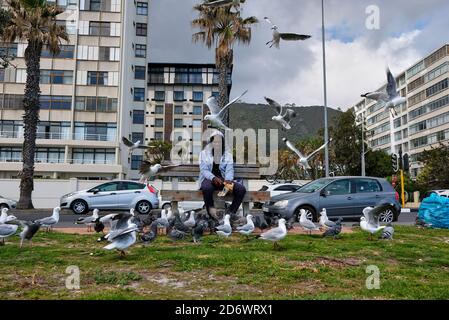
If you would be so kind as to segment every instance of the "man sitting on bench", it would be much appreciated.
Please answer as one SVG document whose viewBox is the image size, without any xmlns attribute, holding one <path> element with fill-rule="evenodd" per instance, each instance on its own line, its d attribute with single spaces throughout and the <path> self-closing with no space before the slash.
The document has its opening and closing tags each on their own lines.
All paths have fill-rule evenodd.
<svg viewBox="0 0 449 320">
<path fill-rule="evenodd" d="M 246 188 L 240 183 L 234 181 L 234 169 L 233 156 L 225 147 L 224 135 L 219 130 L 214 130 L 211 135 L 209 142 L 199 156 L 200 173 L 199 180 L 200 190 L 202 191 L 207 212 L 211 218 L 218 222 L 217 210 L 214 206 L 213 191 L 223 190 L 226 184 L 233 185 L 232 193 L 233 195 L 233 201 L 231 205 L 225 212 L 231 216 L 231 222 L 235 222 L 239 219 L 237 212 L 243 200 L 246 193 Z"/>
</svg>

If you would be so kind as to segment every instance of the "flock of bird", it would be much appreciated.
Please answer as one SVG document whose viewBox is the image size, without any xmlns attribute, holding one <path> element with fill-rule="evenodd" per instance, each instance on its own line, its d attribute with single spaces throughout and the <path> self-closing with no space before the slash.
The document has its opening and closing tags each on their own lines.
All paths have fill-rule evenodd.
<svg viewBox="0 0 449 320">
<path fill-rule="evenodd" d="M 211 224 L 211 220 L 199 210 L 187 213 L 181 208 L 175 212 L 170 209 L 161 211 L 160 217 L 156 218 L 150 214 L 143 219 L 136 214 L 134 208 L 128 212 L 108 214 L 101 217 L 98 209 L 93 210 L 93 215 L 77 219 L 74 223 L 86 225 L 88 231 L 94 230 L 98 233 L 103 233 L 98 242 L 106 241 L 110 243 L 103 247 L 108 250 L 118 250 L 121 255 L 125 255 L 125 251 L 139 240 L 145 245 L 152 244 L 160 234 L 165 234 L 174 241 L 191 239 L 195 244 L 200 242 L 206 231 L 219 237 L 228 238 L 235 232 L 245 237 L 247 241 L 254 239 L 259 239 L 272 242 L 275 249 L 279 248 L 279 242 L 287 236 L 288 232 L 286 220 L 282 218 L 278 220 L 278 225 L 262 233 L 255 235 L 256 228 L 263 231 L 269 227 L 263 216 L 247 215 L 245 221 L 239 226 L 232 226 L 230 222 L 230 215 L 226 214 L 219 225 Z M 14 215 L 8 215 L 8 209 L 2 209 L 0 217 L 0 237 L 3 245 L 5 239 L 16 234 L 20 225 L 23 230 L 19 233 L 21 249 L 25 240 L 29 241 L 31 247 L 34 235 L 43 227 L 49 232 L 59 221 L 60 207 L 53 209 L 53 214 L 49 217 L 32 221 L 26 221 L 18 220 Z M 363 231 L 369 234 L 369 239 L 372 240 L 373 235 L 381 231 L 380 239 L 393 240 L 394 230 L 391 224 L 382 227 L 379 222 L 379 216 L 390 204 L 385 204 L 374 208 L 370 207 L 364 209 L 360 222 L 360 226 Z M 333 221 L 328 218 L 326 208 L 321 211 L 318 225 L 307 218 L 307 211 L 300 209 L 299 225 L 311 235 L 313 231 L 324 231 L 322 237 L 338 238 L 342 231 L 342 218 Z M 108 232 L 104 233 L 107 226 Z"/>
</svg>

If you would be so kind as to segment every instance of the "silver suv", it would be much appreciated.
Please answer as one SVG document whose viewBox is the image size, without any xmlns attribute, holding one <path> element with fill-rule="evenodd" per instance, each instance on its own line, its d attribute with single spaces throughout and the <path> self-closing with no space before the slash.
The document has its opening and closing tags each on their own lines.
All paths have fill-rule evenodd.
<svg viewBox="0 0 449 320">
<path fill-rule="evenodd" d="M 148 214 L 154 208 L 158 208 L 159 205 L 158 190 L 149 184 L 148 185 L 132 181 L 115 181 L 105 183 L 88 190 L 78 191 L 70 193 L 60 198 L 60 207 L 70 209 L 76 214 L 85 214 L 92 209 L 109 210 L 127 210 L 134 208 L 139 214 Z"/>
</svg>

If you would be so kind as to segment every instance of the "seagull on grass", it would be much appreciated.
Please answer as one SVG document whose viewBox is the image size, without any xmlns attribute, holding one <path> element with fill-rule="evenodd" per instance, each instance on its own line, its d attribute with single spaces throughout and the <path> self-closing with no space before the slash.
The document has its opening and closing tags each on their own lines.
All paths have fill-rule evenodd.
<svg viewBox="0 0 449 320">
<path fill-rule="evenodd" d="M 395 231 L 391 223 L 388 223 L 386 227 L 384 228 L 382 233 L 380 237 L 380 239 L 387 240 L 393 240 L 393 236 Z"/>
<path fill-rule="evenodd" d="M 286 221 L 286 220 L 282 218 L 283 219 L 279 219 L 278 223 L 278 227 L 270 229 L 270 230 L 266 232 L 261 234 L 259 238 L 263 240 L 270 241 L 274 242 L 274 249 L 276 249 L 279 247 L 278 242 L 285 238 L 287 234 Z"/>
<path fill-rule="evenodd" d="M 271 28 L 273 31 L 273 36 L 272 40 L 266 43 L 266 45 L 270 45 L 270 49 L 274 46 L 279 49 L 280 47 L 280 42 L 281 40 L 288 41 L 298 41 L 303 40 L 301 41 L 311 38 L 311 36 L 310 35 L 306 35 L 294 33 L 280 33 L 277 25 L 273 24 L 271 20 L 267 17 L 264 17 L 265 21 L 269 23 L 272 27 Z"/>
<path fill-rule="evenodd" d="M 21 226 L 22 224 L 23 229 L 19 235 L 21 239 L 20 244 L 20 248 L 24 247 L 23 246 L 23 243 L 26 239 L 29 243 L 31 247 L 32 245 L 32 239 L 39 230 L 41 226 L 41 224 L 37 222 L 29 221 L 21 221 Z"/>
<path fill-rule="evenodd" d="M 103 248 L 107 250 L 112 250 L 117 249 L 123 257 L 126 255 L 125 250 L 131 246 L 135 243 L 137 239 L 136 232 L 138 230 L 138 226 L 130 221 L 133 217 L 133 215 L 129 213 L 124 213 L 116 215 L 112 220 L 117 221 L 110 233 L 104 237 L 111 243 Z"/>
<path fill-rule="evenodd" d="M 77 224 L 84 224 L 87 226 L 87 230 L 88 232 L 92 231 L 92 226 L 94 226 L 99 217 L 99 210 L 94 208 L 92 216 L 82 218 L 76 219 L 78 220 L 74 223 Z"/>
<path fill-rule="evenodd" d="M 221 109 L 220 108 L 217 101 L 216 97 L 213 96 L 208 99 L 206 103 L 210 111 L 210 114 L 205 116 L 204 121 L 208 121 L 213 126 L 218 129 L 221 129 L 230 130 L 223 122 L 223 116 L 225 111 L 231 106 L 235 103 L 247 93 L 247 89 L 243 94 L 231 101 Z"/>
<path fill-rule="evenodd" d="M 51 231 L 54 226 L 57 225 L 59 221 L 61 208 L 59 207 L 57 207 L 53 209 L 53 211 L 52 216 L 40 219 L 35 221 L 35 222 L 40 223 L 42 227 L 46 228 L 47 233 L 48 232 Z"/>
<path fill-rule="evenodd" d="M 340 216 L 334 226 L 331 227 L 324 232 L 323 237 L 332 237 L 335 239 L 341 233 L 342 229 L 342 219 Z"/>
<path fill-rule="evenodd" d="M 0 224 L 0 239 L 2 240 L 2 244 L 3 246 L 5 242 L 5 238 L 7 238 L 13 235 L 17 232 L 18 226 L 19 225 L 5 224 Z"/>
<path fill-rule="evenodd" d="M 312 221 L 307 218 L 307 214 L 306 210 L 302 209 L 300 209 L 300 214 L 301 212 L 300 219 L 300 225 L 307 231 L 309 231 L 310 236 L 311 234 L 311 232 L 314 231 L 318 231 L 319 229 Z"/>
<path fill-rule="evenodd" d="M 283 138 L 284 143 L 286 144 L 288 148 L 296 154 L 299 158 L 297 164 L 302 167 L 306 170 L 310 170 L 311 168 L 309 164 L 309 160 L 311 160 L 315 155 L 326 147 L 332 140 L 333 139 L 331 139 L 309 155 L 307 156 L 303 155 L 287 138 Z"/>
<path fill-rule="evenodd" d="M 327 211 L 324 207 L 320 213 L 320 216 L 319 223 L 324 229 L 328 229 L 333 227 L 337 224 L 336 223 L 328 219 L 327 212 Z"/>
<path fill-rule="evenodd" d="M 183 224 L 189 228 L 194 228 L 196 224 L 195 217 L 195 212 L 193 211 L 191 211 L 189 217 L 189 219 L 184 222 L 185 223 Z"/>
<path fill-rule="evenodd" d="M 13 215 L 8 215 L 9 208 L 3 208 L 1 211 L 0 220 L 0 224 L 2 224 L 10 222 L 17 220 L 17 219 L 18 218 Z"/>
<path fill-rule="evenodd" d="M 157 176 L 160 173 L 169 171 L 177 167 L 179 167 L 179 165 L 171 165 L 163 166 L 160 164 L 153 164 L 149 161 L 144 160 L 146 161 L 141 162 L 139 174 L 140 172 L 141 176 L 140 182 L 144 182 L 148 181 L 149 178 Z"/>
<path fill-rule="evenodd" d="M 223 224 L 215 228 L 217 235 L 227 238 L 232 234 L 232 228 L 230 222 L 230 215 L 228 214 L 226 214 L 224 218 L 224 220 Z"/>
<path fill-rule="evenodd" d="M 246 236 L 247 237 L 251 235 L 254 231 L 255 230 L 255 226 L 253 220 L 252 221 L 253 217 L 250 213 L 246 218 L 246 224 L 242 226 L 238 227 L 237 226 L 237 231 L 241 234 Z"/>
<path fill-rule="evenodd" d="M 372 235 L 376 233 L 385 228 L 385 226 L 380 226 L 379 219 L 380 214 L 392 206 L 389 204 L 384 204 L 374 208 L 370 207 L 363 209 L 363 215 L 360 219 L 360 226 L 362 230 L 370 234 L 370 240 L 372 240 Z"/>
<path fill-rule="evenodd" d="M 277 110 L 278 114 L 277 116 L 272 117 L 272 120 L 281 124 L 284 129 L 288 130 L 292 129 L 290 124 L 291 120 L 297 116 L 297 113 L 291 109 L 286 109 L 284 113 L 284 107 L 282 106 L 277 102 L 270 98 L 266 97 L 265 98 L 265 99 L 271 107 L 273 107 Z"/>
<path fill-rule="evenodd" d="M 149 149 L 154 148 L 153 146 L 149 146 L 141 145 L 141 141 L 133 142 L 126 138 L 127 137 L 122 137 L 122 141 L 125 146 L 129 148 L 129 155 L 127 156 L 131 157 L 133 153 L 134 150 L 138 149 L 142 149 L 146 150 Z"/>
<path fill-rule="evenodd" d="M 406 102 L 406 98 L 401 96 L 398 92 L 397 89 L 396 81 L 389 68 L 388 67 L 386 71 L 387 75 L 387 79 L 388 83 L 386 88 L 386 92 L 373 92 L 367 93 L 361 96 L 363 97 L 377 101 L 383 103 L 385 107 L 385 111 L 389 111 L 393 117 L 397 116 L 397 111 L 396 113 L 395 107 L 402 104 Z"/>
</svg>

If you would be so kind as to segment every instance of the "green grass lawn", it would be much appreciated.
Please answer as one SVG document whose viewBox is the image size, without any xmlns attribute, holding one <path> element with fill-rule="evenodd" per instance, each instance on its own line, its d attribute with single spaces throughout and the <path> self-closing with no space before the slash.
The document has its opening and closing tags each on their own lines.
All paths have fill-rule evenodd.
<svg viewBox="0 0 449 320">
<path fill-rule="evenodd" d="M 9 238 L 6 245 L 0 248 L 0 299 L 449 299 L 449 230 L 428 230 L 411 227 L 396 227 L 396 238 L 393 242 L 367 240 L 367 235 L 356 229 L 354 233 L 342 235 L 341 239 L 336 240 L 304 235 L 289 235 L 282 243 L 282 251 L 273 251 L 272 244 L 257 240 L 247 241 L 236 234 L 229 240 L 219 239 L 215 236 L 206 236 L 200 246 L 189 242 L 174 243 L 164 237 L 159 237 L 156 242 L 146 247 L 139 243 L 133 246 L 126 257 L 102 249 L 103 244 L 96 243 L 97 235 L 82 236 L 40 232 L 36 237 L 34 248 L 18 248 L 18 237 Z M 74 264 L 80 268 L 81 289 L 73 292 L 65 288 L 66 268 Z M 380 290 L 367 290 L 365 283 L 367 276 L 366 267 L 375 264 L 380 270 Z"/>
</svg>

